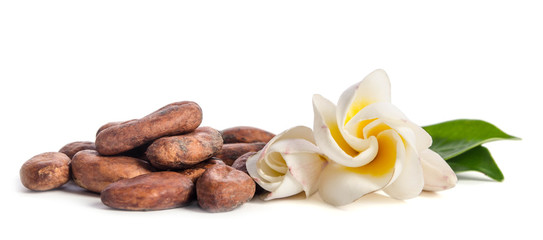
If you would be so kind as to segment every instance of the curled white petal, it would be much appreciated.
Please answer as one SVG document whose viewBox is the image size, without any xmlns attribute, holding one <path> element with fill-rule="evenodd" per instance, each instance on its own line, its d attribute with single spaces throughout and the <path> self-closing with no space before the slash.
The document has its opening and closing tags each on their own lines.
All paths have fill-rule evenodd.
<svg viewBox="0 0 543 240">
<path fill-rule="evenodd" d="M 396 168 L 401 172 L 401 165 L 405 158 L 405 150 L 400 136 L 392 130 L 386 130 L 378 134 L 377 138 L 380 147 L 379 152 L 373 161 L 369 164 L 359 167 L 347 167 L 339 164 L 331 163 L 323 170 L 319 187 L 319 194 L 323 200 L 333 205 L 344 205 L 350 203 L 367 194 L 383 188 L 397 175 Z"/>
<path fill-rule="evenodd" d="M 284 139 L 300 139 L 305 140 L 311 143 L 315 143 L 314 137 L 311 128 L 309 128 L 305 126 L 297 126 L 286 130 L 279 134 L 269 141 L 271 146 L 276 141 L 278 141 Z"/>
<path fill-rule="evenodd" d="M 424 150 L 429 148 L 432 144 L 432 139 L 430 135 L 422 128 L 414 123 L 410 121 L 406 121 L 408 122 L 406 123 L 413 132 L 414 132 L 416 144 L 416 148 L 418 152 L 420 152 Z"/>
<path fill-rule="evenodd" d="M 287 171 L 288 169 L 285 165 L 285 171 L 278 171 L 277 168 L 279 167 L 273 167 L 268 165 L 267 163 L 269 158 L 274 158 L 277 156 L 274 154 L 270 154 L 270 155 L 260 161 L 256 162 L 257 169 L 257 173 L 263 181 L 270 182 L 277 182 L 282 180 L 284 175 Z"/>
<path fill-rule="evenodd" d="M 390 184 L 382 190 L 390 196 L 397 199 L 407 199 L 415 197 L 419 195 L 423 189 L 424 183 L 423 172 L 420 161 L 415 149 L 412 147 L 408 146 L 406 150 L 406 155 L 402 162 L 402 167 L 400 170 L 397 165 L 395 171 L 399 172 L 398 178 L 393 178 Z"/>
<path fill-rule="evenodd" d="M 313 130 L 315 135 L 315 142 L 325 156 L 326 156 L 331 160 L 348 167 L 357 167 L 362 166 L 370 162 L 374 158 L 377 153 L 377 141 L 373 138 L 367 139 L 367 150 L 360 152 L 352 148 L 346 141 L 341 133 L 335 117 L 335 105 L 326 99 L 319 95 L 314 95 L 313 102 L 315 117 Z"/>
<path fill-rule="evenodd" d="M 386 72 L 381 69 L 377 69 L 365 77 L 362 81 L 357 84 L 352 86 L 342 93 L 338 101 L 337 121 L 342 125 L 344 125 L 355 115 L 362 109 L 373 103 L 380 102 L 390 102 L 391 97 L 390 90 L 390 82 Z"/>
<path fill-rule="evenodd" d="M 408 143 L 415 147 L 417 151 L 421 151 L 430 147 L 432 143 L 432 137 L 423 129 L 409 120 L 396 106 L 386 102 L 380 102 L 369 105 L 356 114 L 345 126 L 346 131 L 353 135 L 356 133 L 360 132 L 360 126 L 367 126 L 372 124 L 377 119 L 384 123 L 391 128 L 397 131 L 404 139 Z M 370 135 L 368 130 L 364 129 L 363 132 L 365 137 Z"/>
<path fill-rule="evenodd" d="M 291 139 L 280 139 L 274 142 L 267 147 L 267 152 L 279 152 L 284 154 L 297 153 L 319 153 L 320 151 L 318 147 L 313 143 L 304 139 L 298 139 L 295 138 Z"/>
<path fill-rule="evenodd" d="M 303 186 L 292 176 L 290 172 L 287 172 L 284 176 L 283 180 L 282 180 L 278 186 L 271 191 L 270 190 L 266 189 L 266 190 L 270 191 L 264 198 L 264 200 L 269 200 L 286 197 L 298 194 L 299 193 L 303 190 Z"/>
<path fill-rule="evenodd" d="M 306 197 L 315 192 L 319 175 L 326 161 L 321 156 L 320 151 L 314 144 L 315 141 L 311 129 L 303 126 L 299 126 L 287 130 L 277 135 L 267 143 L 265 147 L 247 160 L 246 164 L 249 175 L 263 188 L 270 192 L 265 198 L 266 200 L 285 197 L 297 194 L 302 191 L 306 191 Z"/>
<path fill-rule="evenodd" d="M 445 190 L 451 188 L 455 186 L 457 181 L 457 177 L 455 173 L 440 155 L 429 149 L 420 152 L 420 158 L 424 176 L 424 190 L 429 191 L 436 191 Z"/>
<path fill-rule="evenodd" d="M 359 174 L 351 168 L 348 168 L 335 163 L 329 163 L 325 168 L 321 174 L 321 180 L 319 186 L 319 196 L 326 202 L 335 206 L 342 206 L 353 202 L 365 195 L 383 188 L 389 181 L 392 176 L 392 172 L 380 177 L 374 177 L 367 175 Z"/>
<path fill-rule="evenodd" d="M 369 162 L 375 156 L 360 156 L 354 159 L 352 158 L 360 153 L 353 149 L 345 140 L 339 129 L 335 116 L 336 108 L 334 104 L 326 99 L 319 95 L 313 95 L 313 107 L 315 115 L 315 119 L 313 127 L 313 131 L 315 135 L 315 141 L 323 154 L 333 161 L 352 167 L 356 167 L 361 166 Z M 373 143 L 374 147 L 377 143 Z"/>
<path fill-rule="evenodd" d="M 292 176 L 300 183 L 307 197 L 308 197 L 317 191 L 319 177 L 322 170 L 327 161 L 318 154 L 312 153 L 297 153 L 295 154 L 288 154 L 284 155 L 285 161 L 289 167 L 289 171 Z"/>
<path fill-rule="evenodd" d="M 246 163 L 246 167 L 249 174 L 254 180 L 255 182 L 263 188 L 268 191 L 272 191 L 278 187 L 280 183 L 280 178 L 274 179 L 270 179 L 264 174 L 262 174 L 262 170 L 258 166 L 257 168 L 257 163 L 258 163 L 260 158 L 259 158 L 261 154 L 258 153 L 254 155 L 250 157 L 249 157 Z"/>
<path fill-rule="evenodd" d="M 360 82 L 352 86 L 343 92 L 338 101 L 337 106 L 336 117 L 339 129 L 345 140 L 351 147 L 359 152 L 362 152 L 366 150 L 369 142 L 363 141 L 354 134 L 354 135 L 350 133 L 343 128 L 350 120 L 353 117 L 361 110 L 367 106 L 377 102 L 390 102 L 390 82 L 386 73 L 382 70 L 378 69 L 369 74 Z"/>
</svg>

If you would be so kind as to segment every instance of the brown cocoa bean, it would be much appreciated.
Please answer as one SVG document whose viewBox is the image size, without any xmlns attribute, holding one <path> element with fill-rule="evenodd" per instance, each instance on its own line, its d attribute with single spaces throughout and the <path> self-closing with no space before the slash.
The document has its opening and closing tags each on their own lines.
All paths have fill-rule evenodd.
<svg viewBox="0 0 543 240">
<path fill-rule="evenodd" d="M 225 163 L 221 160 L 215 158 L 211 158 L 211 159 L 206 160 L 195 165 L 187 169 L 185 169 L 181 171 L 178 172 L 186 176 L 190 179 L 195 183 L 197 180 L 205 171 L 206 170 L 215 165 L 225 165 Z"/>
<path fill-rule="evenodd" d="M 83 150 L 73 156 L 71 166 L 73 179 L 76 184 L 90 191 L 99 193 L 107 186 L 112 183 L 122 179 L 131 178 L 140 175 L 152 172 L 153 169 L 148 162 L 135 158 L 124 156 L 101 156 L 97 151 L 91 150 Z"/>
<path fill-rule="evenodd" d="M 215 154 L 215 157 L 220 159 L 224 161 L 226 165 L 231 166 L 235 160 L 241 156 L 242 155 L 248 152 L 256 152 L 262 149 L 265 145 L 266 144 L 262 142 L 259 142 L 255 143 L 237 143 L 223 144 L 222 148 L 219 152 Z"/>
<path fill-rule="evenodd" d="M 232 167 L 249 175 L 246 165 L 246 163 L 248 159 L 249 158 L 256 154 L 258 152 L 249 152 L 244 154 L 237 159 L 236 159 L 232 165 Z M 264 190 L 260 185 L 256 184 L 255 184 L 256 186 L 255 195 L 259 195 L 259 194 L 264 192 L 267 190 Z"/>
<path fill-rule="evenodd" d="M 113 155 L 121 153 L 145 144 L 161 137 L 175 135 L 190 132 L 197 128 L 200 124 L 202 120 L 202 111 L 198 104 L 188 101 L 184 101 L 170 104 L 140 119 L 126 122 L 121 124 L 108 127 L 103 130 L 97 135 L 95 143 L 97 151 L 103 155 Z"/>
<path fill-rule="evenodd" d="M 245 173 L 248 174 L 247 168 L 246 167 L 246 163 L 249 157 L 250 157 L 256 154 L 256 152 L 247 152 L 239 157 L 233 162 L 232 167 Z"/>
<path fill-rule="evenodd" d="M 255 189 L 255 184 L 252 178 L 246 174 L 229 166 L 223 165 L 215 165 L 205 171 L 196 183 L 196 191 L 198 203 L 204 210 L 211 212 L 221 212 L 233 210 L 254 197 Z"/>
<path fill-rule="evenodd" d="M 222 130 L 221 132 L 223 136 L 224 143 L 249 143 L 262 142 L 266 143 L 276 135 L 269 132 L 258 128 L 246 126 L 237 126 L 239 127 L 234 127 Z"/>
<path fill-rule="evenodd" d="M 115 155 L 119 155 L 133 157 L 141 159 L 146 160 L 145 152 L 150 143 L 147 143 L 129 150 Z M 131 122 L 137 121 L 139 119 L 131 119 L 133 120 L 124 121 L 110 122 L 105 124 L 99 128 L 96 134 L 96 136 L 101 132 L 106 129 L 110 127 L 119 125 Z"/>
<path fill-rule="evenodd" d="M 110 122 L 103 125 L 97 130 L 96 135 L 96 136 L 102 131 L 110 127 L 119 125 L 133 121 L 137 121 L 137 119 L 131 119 L 133 120 L 123 121 Z"/>
<path fill-rule="evenodd" d="M 189 167 L 210 158 L 223 147 L 222 138 L 218 130 L 208 127 L 200 127 L 194 131 L 183 135 L 164 137 L 156 140 L 147 148 L 146 157 L 154 167 L 161 169 L 181 169 Z"/>
<path fill-rule="evenodd" d="M 127 210 L 158 210 L 167 209 L 184 206 L 190 202 L 194 193 L 194 184 L 189 178 L 176 172 L 162 171 L 164 172 L 156 172 L 140 175 L 133 178 L 120 180 L 107 186 L 101 193 L 101 201 L 106 205 L 113 208 Z"/>
<path fill-rule="evenodd" d="M 66 154 L 57 152 L 47 152 L 45 153 L 39 154 L 31 158 L 23 164 L 20 170 L 20 178 L 23 185 L 30 190 L 39 191 L 52 190 L 50 189 L 58 188 L 70 180 L 70 159 Z"/>
<path fill-rule="evenodd" d="M 96 148 L 94 142 L 88 141 L 77 141 L 75 142 L 69 143 L 62 147 L 59 151 L 60 152 L 66 154 L 70 159 L 78 152 L 82 150 L 95 150 Z"/>
</svg>

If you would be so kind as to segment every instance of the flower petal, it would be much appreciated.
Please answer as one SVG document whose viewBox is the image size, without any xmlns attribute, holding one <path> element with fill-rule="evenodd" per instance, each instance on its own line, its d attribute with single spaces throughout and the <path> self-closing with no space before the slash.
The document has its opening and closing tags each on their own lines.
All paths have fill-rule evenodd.
<svg viewBox="0 0 543 240">
<path fill-rule="evenodd" d="M 324 169 L 321 175 L 321 179 L 319 185 L 319 195 L 327 203 L 337 206 L 345 205 L 353 202 L 365 195 L 383 188 L 389 181 L 392 176 L 392 172 L 389 173 L 383 176 L 375 177 L 365 174 L 360 174 L 353 170 L 353 168 L 348 168 L 335 163 L 329 163 Z"/>
<path fill-rule="evenodd" d="M 257 169 L 257 173 L 259 177 L 262 181 L 269 182 L 278 182 L 282 180 L 284 175 L 288 170 L 288 168 L 283 169 L 279 169 L 276 167 L 272 167 L 268 165 L 266 160 L 271 156 L 267 155 L 262 159 L 256 162 Z"/>
<path fill-rule="evenodd" d="M 312 130 L 310 128 L 303 126 L 298 126 L 286 130 L 281 133 L 277 135 L 268 142 L 265 147 L 256 154 L 249 158 L 246 163 L 247 168 L 250 175 L 257 181 L 256 179 L 263 180 L 266 182 L 274 181 L 279 179 L 270 180 L 272 179 L 269 179 L 277 174 L 265 174 L 266 173 L 273 173 L 273 171 L 280 172 L 284 174 L 287 170 L 286 166 L 282 166 L 273 155 L 268 159 L 264 160 L 267 156 L 270 147 L 275 145 L 275 142 L 284 139 L 291 139 L 289 138 L 298 139 L 303 139 L 314 143 L 314 140 Z M 280 148 L 278 149 L 272 149 L 271 152 L 275 151 L 280 152 L 285 152 L 289 144 L 287 143 L 285 144 L 280 144 L 280 146 L 276 146 L 273 148 Z M 264 161 L 272 165 L 266 166 L 261 166 L 260 160 Z M 316 148 L 313 144 L 310 152 L 313 152 Z M 265 173 L 264 178 L 260 175 Z"/>
<path fill-rule="evenodd" d="M 325 155 L 331 160 L 348 167 L 357 167 L 362 166 L 370 162 L 374 158 L 377 153 L 377 140 L 374 138 L 366 139 L 368 147 L 364 152 L 360 152 L 352 148 L 345 140 L 339 129 L 335 116 L 335 105 L 320 95 L 314 95 L 313 102 L 315 116 L 314 125 L 314 134 L 316 143 L 320 150 Z"/>
<path fill-rule="evenodd" d="M 423 172 L 424 180 L 424 190 L 429 191 L 436 191 L 445 190 L 451 188 L 455 186 L 457 181 L 457 177 L 455 173 L 440 155 L 430 149 L 426 149 L 420 153 L 421 163 Z"/>
<path fill-rule="evenodd" d="M 315 192 L 317 187 L 318 178 L 322 169 L 326 162 L 327 161 L 320 156 L 320 150 L 312 143 L 304 139 L 285 139 L 276 141 L 268 150 L 268 152 L 264 159 L 269 159 L 273 156 L 275 156 L 270 163 L 277 162 L 283 162 L 285 167 L 288 167 L 288 170 L 293 177 L 302 185 L 303 189 L 306 193 L 306 196 L 309 196 Z"/>
<path fill-rule="evenodd" d="M 255 181 L 259 185 L 271 193 L 266 198 L 267 200 L 277 198 L 287 197 L 298 193 L 304 190 L 308 196 L 315 191 L 316 182 L 324 164 L 325 160 L 321 158 L 320 151 L 315 144 L 312 130 L 304 126 L 298 126 L 289 129 L 277 135 L 267 143 L 265 147 L 247 160 L 246 165 L 248 173 Z M 296 177 L 292 176 L 294 172 Z"/>
<path fill-rule="evenodd" d="M 336 115 L 339 131 L 347 143 L 354 149 L 359 152 L 363 152 L 369 147 L 370 143 L 356 136 L 356 134 L 349 134 L 343 127 L 361 110 L 373 103 L 382 102 L 390 103 L 390 82 L 384 70 L 378 69 L 368 75 L 360 82 L 347 89 L 340 97 L 338 103 Z"/>
<path fill-rule="evenodd" d="M 264 198 L 264 200 L 268 200 L 287 197 L 290 196 L 300 193 L 303 189 L 302 185 L 292 176 L 290 172 L 286 172 L 288 173 L 284 175 L 284 178 L 280 184 L 275 189 L 271 190 L 269 194 L 267 194 Z"/>
<path fill-rule="evenodd" d="M 258 164 L 262 164 L 261 168 L 269 168 L 271 169 L 267 172 L 273 171 L 275 173 L 280 174 L 281 178 L 288 171 L 288 167 L 285 162 L 281 154 L 282 153 L 275 152 L 271 152 L 265 156 Z M 261 172 L 260 175 L 262 175 Z"/>
<path fill-rule="evenodd" d="M 315 144 L 315 141 L 313 136 L 313 132 L 311 128 L 304 126 L 297 126 L 286 130 L 276 136 L 276 140 L 289 139 L 302 139 L 312 143 Z"/>
<path fill-rule="evenodd" d="M 414 140 L 409 142 L 416 148 L 417 152 L 420 152 L 424 150 L 429 148 L 432 144 L 432 139 L 430 135 L 421 127 L 410 121 L 411 120 L 404 119 L 402 124 L 403 127 L 397 127 L 397 131 L 401 134 L 399 135 L 405 136 L 401 133 L 404 133 L 404 129 L 410 131 L 409 135 L 412 136 L 409 140 L 413 139 Z"/>
<path fill-rule="evenodd" d="M 415 147 L 418 152 L 428 148 L 432 142 L 431 136 L 423 129 L 419 126 L 413 123 L 395 106 L 389 103 L 382 102 L 372 104 L 363 109 L 346 124 L 345 129 L 350 135 L 355 135 L 362 138 L 368 138 L 374 131 L 369 131 L 381 122 L 385 124 L 389 127 L 397 131 L 407 143 Z"/>
<path fill-rule="evenodd" d="M 271 144 L 267 150 L 268 153 L 275 152 L 279 152 L 283 154 L 298 153 L 320 153 L 319 148 L 315 144 L 304 139 L 282 139 L 275 142 L 272 145 Z"/>
<path fill-rule="evenodd" d="M 310 142 L 314 144 L 315 144 L 315 140 L 314 138 L 312 129 L 305 126 L 297 126 L 286 130 L 282 132 L 271 139 L 260 152 L 259 155 L 265 155 L 269 150 L 270 146 L 276 145 L 275 144 L 275 142 L 278 141 L 286 139 L 302 139 Z"/>
<path fill-rule="evenodd" d="M 424 179 L 422 173 L 422 169 L 420 161 L 415 149 L 412 147 L 407 147 L 406 152 L 406 156 L 401 169 L 397 166 L 395 170 L 399 172 L 398 178 L 392 180 L 390 184 L 382 190 L 390 196 L 397 199 L 407 199 L 412 198 L 418 196 L 421 192 L 423 188 L 424 184 Z"/>
<path fill-rule="evenodd" d="M 247 170 L 249 174 L 253 179 L 256 183 L 266 190 L 268 191 L 272 191 L 278 187 L 280 183 L 276 181 L 272 182 L 271 183 L 268 179 L 264 178 L 260 175 L 261 170 L 257 166 L 258 161 L 259 163 L 259 158 L 262 154 L 258 153 L 248 158 L 248 159 L 246 163 Z"/>
<path fill-rule="evenodd" d="M 283 154 L 284 159 L 289 167 L 290 174 L 301 184 L 306 194 L 306 197 L 308 197 L 314 193 L 317 189 L 317 185 L 319 178 L 321 172 L 327 161 L 318 154 L 314 153 L 297 153 L 295 154 Z"/>
<path fill-rule="evenodd" d="M 389 103 L 391 98 L 390 87 L 390 82 L 388 77 L 384 70 L 378 69 L 367 75 L 361 82 L 352 86 L 345 91 L 343 93 L 340 97 L 338 103 L 338 122 L 342 125 L 344 125 L 361 110 L 372 103 L 381 102 L 385 102 Z"/>
<path fill-rule="evenodd" d="M 379 151 L 375 158 L 370 163 L 360 167 L 347 167 L 336 164 L 330 164 L 325 168 L 321 174 L 321 181 L 319 185 L 319 192 L 323 200 L 334 205 L 344 205 L 352 202 L 364 195 L 383 188 L 387 185 L 394 176 L 395 167 L 401 168 L 401 161 L 405 157 L 404 146 L 400 137 L 395 131 L 389 129 L 382 132 L 376 137 L 379 144 Z"/>
</svg>

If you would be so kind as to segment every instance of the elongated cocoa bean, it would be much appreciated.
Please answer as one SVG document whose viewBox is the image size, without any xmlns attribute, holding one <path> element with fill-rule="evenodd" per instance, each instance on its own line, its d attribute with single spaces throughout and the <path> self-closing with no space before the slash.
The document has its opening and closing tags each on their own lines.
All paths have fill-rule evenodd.
<svg viewBox="0 0 543 240">
<path fill-rule="evenodd" d="M 119 125 L 127 123 L 133 121 L 137 121 L 137 119 L 131 119 L 133 120 L 123 121 L 110 122 L 103 125 L 97 130 L 96 135 L 96 136 L 102 131 L 110 127 Z"/>
<path fill-rule="evenodd" d="M 225 144 L 230 143 L 249 143 L 262 142 L 266 143 L 276 135 L 269 132 L 258 128 L 246 126 L 237 126 L 239 127 L 234 127 L 222 130 L 223 139 Z"/>
<path fill-rule="evenodd" d="M 126 122 L 121 124 L 108 127 L 98 133 L 95 143 L 97 151 L 103 155 L 113 155 L 125 152 L 161 137 L 175 135 L 190 132 L 197 128 L 200 124 L 202 120 L 202 111 L 198 104 L 188 101 L 184 101 L 170 104 L 140 119 Z"/>
<path fill-rule="evenodd" d="M 111 184 L 104 189 L 101 193 L 101 201 L 109 207 L 126 210 L 158 210 L 167 209 L 184 206 L 190 202 L 195 194 L 195 190 L 193 182 L 187 177 L 181 174 L 174 172 L 165 171 L 161 172 L 156 172 L 140 175 L 136 177 L 128 179 L 124 179 Z"/>
<path fill-rule="evenodd" d="M 90 191 L 97 192 L 101 192 L 105 187 L 114 182 L 127 178 L 131 178 L 140 175 L 152 172 L 153 170 L 149 163 L 139 159 L 125 156 L 102 156 L 97 152 L 93 150 L 84 150 L 77 153 L 72 159 L 71 166 L 74 182 L 80 186 Z"/>
<path fill-rule="evenodd" d="M 237 143 L 223 144 L 223 146 L 221 150 L 216 154 L 215 155 L 216 158 L 223 160 L 226 165 L 231 166 L 235 160 L 241 156 L 242 155 L 248 152 L 256 152 L 262 149 L 265 145 L 266 144 L 262 142 L 259 142 L 255 143 Z"/>
<path fill-rule="evenodd" d="M 86 141 L 77 141 L 75 142 L 69 143 L 62 147 L 59 151 L 60 152 L 66 154 L 70 159 L 78 152 L 84 150 L 95 150 L 96 148 L 94 142 Z"/>
<path fill-rule="evenodd" d="M 208 127 L 201 127 L 190 133 L 178 136 L 164 137 L 153 142 L 148 148 L 146 154 L 147 158 L 154 167 L 161 169 L 181 169 L 189 167 L 210 158 L 223 147 L 222 138 L 218 130 Z"/>
</svg>

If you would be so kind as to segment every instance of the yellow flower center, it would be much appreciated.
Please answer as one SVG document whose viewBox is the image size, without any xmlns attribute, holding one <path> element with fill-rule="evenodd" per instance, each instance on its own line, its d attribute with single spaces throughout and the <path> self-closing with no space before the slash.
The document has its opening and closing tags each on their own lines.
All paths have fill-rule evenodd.
<svg viewBox="0 0 543 240">
<path fill-rule="evenodd" d="M 349 170 L 359 174 L 368 174 L 374 176 L 381 176 L 389 172 L 394 167 L 396 159 L 396 141 L 390 135 L 386 134 L 379 134 L 377 137 L 379 149 L 377 154 L 375 158 L 369 163 L 361 167 L 357 167 L 353 168 L 345 167 Z"/>
<path fill-rule="evenodd" d="M 368 119 L 366 120 L 362 120 L 359 124 L 357 128 L 356 135 L 359 138 L 364 138 L 364 128 L 369 124 L 375 120 L 377 119 Z M 367 135 L 370 136 L 372 135 Z M 374 132 L 373 130 L 372 132 Z"/>
<path fill-rule="evenodd" d="M 338 124 L 329 124 L 329 129 L 333 138 L 338 145 L 344 152 L 352 157 L 358 156 L 359 152 L 352 148 L 346 141 L 343 137 L 337 125 Z"/>
<path fill-rule="evenodd" d="M 361 110 L 370 104 L 371 104 L 369 101 L 365 100 L 356 100 L 352 102 L 346 116 L 344 124 L 345 125 Z"/>
</svg>

